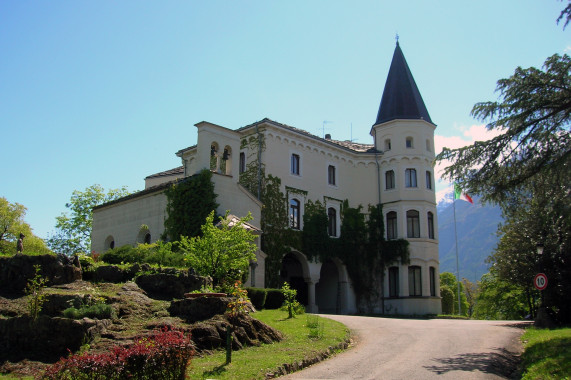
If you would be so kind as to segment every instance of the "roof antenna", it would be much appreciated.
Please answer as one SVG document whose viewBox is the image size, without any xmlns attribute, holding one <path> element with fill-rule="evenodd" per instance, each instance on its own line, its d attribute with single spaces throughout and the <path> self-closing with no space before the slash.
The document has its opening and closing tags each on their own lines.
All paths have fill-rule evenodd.
<svg viewBox="0 0 571 380">
<path fill-rule="evenodd" d="M 325 138 L 325 125 L 329 123 L 333 123 L 332 121 L 324 120 L 322 126 L 322 138 Z"/>
<path fill-rule="evenodd" d="M 395 36 L 396 43 L 398 46 L 398 42 L 399 38 L 398 31 Z"/>
</svg>

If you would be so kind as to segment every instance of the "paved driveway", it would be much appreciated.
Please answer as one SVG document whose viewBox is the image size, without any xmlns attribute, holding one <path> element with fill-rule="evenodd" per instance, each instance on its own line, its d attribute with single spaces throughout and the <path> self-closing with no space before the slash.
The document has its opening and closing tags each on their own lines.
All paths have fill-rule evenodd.
<svg viewBox="0 0 571 380">
<path fill-rule="evenodd" d="M 516 355 L 520 354 L 522 347 L 519 339 L 527 322 L 454 320 L 435 319 L 427 320 L 399 319 L 328 315 L 326 317 L 342 322 L 352 330 L 357 344 L 351 349 L 330 359 L 299 372 L 283 377 L 283 379 L 481 379 L 501 379 L 510 378 L 517 363 Z"/>
</svg>

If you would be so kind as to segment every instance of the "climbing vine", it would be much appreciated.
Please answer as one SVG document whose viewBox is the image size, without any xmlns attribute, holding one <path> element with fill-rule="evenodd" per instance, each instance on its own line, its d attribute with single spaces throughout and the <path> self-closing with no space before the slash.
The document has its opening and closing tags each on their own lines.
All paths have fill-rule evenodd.
<svg viewBox="0 0 571 380">
<path fill-rule="evenodd" d="M 293 249 L 301 250 L 310 261 L 325 262 L 329 259 L 339 258 L 346 266 L 352 281 L 359 305 L 366 305 L 371 311 L 373 306 L 383 300 L 384 270 L 393 263 L 399 262 L 405 264 L 409 262 L 408 241 L 403 239 L 388 241 L 384 239 L 384 226 L 381 205 L 369 206 L 367 220 L 362 206 L 350 207 L 347 200 L 342 202 L 341 213 L 342 224 L 340 238 L 333 238 L 328 235 L 328 218 L 325 205 L 326 197 L 323 202 L 309 200 L 304 204 L 303 231 L 294 230 L 289 228 L 287 200 L 289 194 L 297 194 L 307 196 L 307 191 L 285 186 L 286 195 L 281 190 L 281 182 L 280 178 L 265 174 L 265 167 L 257 160 L 251 160 L 240 177 L 240 183 L 254 194 L 260 194 L 259 198 L 263 204 L 261 215 L 262 241 L 262 250 L 267 254 L 265 271 L 267 287 L 280 287 L 279 273 L 283 257 Z M 257 139 L 263 139 L 262 134 L 248 136 L 242 140 L 241 148 L 248 148 L 249 158 L 260 154 L 258 148 L 266 146 Z"/>
<path fill-rule="evenodd" d="M 165 240 L 177 240 L 182 236 L 192 237 L 201 235 L 201 227 L 209 214 L 218 207 L 216 200 L 217 195 L 214 192 L 214 185 L 212 181 L 212 172 L 205 169 L 197 174 L 178 181 L 165 191 L 167 198 L 167 218 L 165 221 L 165 231 L 162 237 Z"/>
</svg>

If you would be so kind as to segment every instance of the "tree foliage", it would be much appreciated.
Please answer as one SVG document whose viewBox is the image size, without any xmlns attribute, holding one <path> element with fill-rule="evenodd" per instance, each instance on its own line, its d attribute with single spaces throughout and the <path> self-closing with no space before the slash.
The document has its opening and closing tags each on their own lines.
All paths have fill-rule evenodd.
<svg viewBox="0 0 571 380">
<path fill-rule="evenodd" d="M 125 187 L 117 189 L 111 189 L 106 192 L 102 186 L 95 184 L 82 191 L 74 190 L 71 197 L 70 202 L 65 205 L 70 211 L 70 213 L 63 213 L 56 218 L 56 232 L 47 241 L 48 246 L 55 252 L 71 255 L 78 253 L 86 253 L 90 252 L 91 242 L 91 235 L 93 216 L 93 208 L 97 206 L 120 198 L 130 194 Z"/>
<path fill-rule="evenodd" d="M 469 304 L 466 295 L 464 285 L 462 282 L 459 282 L 454 274 L 449 272 L 444 272 L 440 274 L 440 282 L 441 290 L 445 287 L 453 291 L 453 301 L 452 310 L 453 314 L 468 315 Z M 461 310 L 459 314 L 458 310 L 458 286 L 460 286 L 460 304 Z"/>
<path fill-rule="evenodd" d="M 32 233 L 32 229 L 29 224 L 24 221 L 25 216 L 27 211 L 26 207 L 18 203 L 11 203 L 5 197 L 0 197 L 0 252 L 8 254 L 16 254 L 16 243 L 21 233 L 25 235 L 24 244 L 24 253 L 35 253 L 44 254 L 52 252 L 46 246 L 43 240 Z"/>
<path fill-rule="evenodd" d="M 181 236 L 192 237 L 197 236 L 201 234 L 201 227 L 204 221 L 209 214 L 218 207 L 216 200 L 217 196 L 214 191 L 214 185 L 212 181 L 212 172 L 208 170 L 203 170 L 197 174 L 183 179 L 172 185 L 165 193 L 168 199 L 167 208 L 167 218 L 164 223 L 165 227 L 164 240 L 178 240 Z"/>
<path fill-rule="evenodd" d="M 556 54 L 546 59 L 543 71 L 532 67 L 525 69 L 518 67 L 510 78 L 498 80 L 497 90 L 500 94 L 500 101 L 491 101 L 475 104 L 471 114 L 480 120 L 488 121 L 487 129 L 498 129 L 503 133 L 487 141 L 477 141 L 472 145 L 455 149 L 446 148 L 437 156 L 436 160 L 449 160 L 453 163 L 444 170 L 444 177 L 460 183 L 472 193 L 482 194 L 484 200 L 503 201 L 507 193 L 525 184 L 539 174 L 553 168 L 569 167 L 571 152 L 570 124 L 571 116 L 571 58 L 567 55 L 561 56 Z"/>
<path fill-rule="evenodd" d="M 250 214 L 246 217 L 236 220 L 228 217 L 228 212 L 219 221 L 217 225 L 214 224 L 214 210 L 208 216 L 201 228 L 201 236 L 190 237 L 182 236 L 179 245 L 181 251 L 185 256 L 189 265 L 199 274 L 205 276 L 211 276 L 216 284 L 220 284 L 225 280 L 230 284 L 241 279 L 242 275 L 247 273 L 249 263 L 256 260 L 255 252 L 258 248 L 253 242 L 255 238 L 254 233 L 245 226 L 246 222 L 252 219 Z"/>
<path fill-rule="evenodd" d="M 523 319 L 526 315 L 530 314 L 527 303 L 527 296 L 525 292 L 521 287 L 500 278 L 493 268 L 490 272 L 483 275 L 479 285 L 479 292 L 474 312 L 474 317 L 480 319 L 495 319 L 500 320 L 504 319 L 515 320 Z"/>
</svg>

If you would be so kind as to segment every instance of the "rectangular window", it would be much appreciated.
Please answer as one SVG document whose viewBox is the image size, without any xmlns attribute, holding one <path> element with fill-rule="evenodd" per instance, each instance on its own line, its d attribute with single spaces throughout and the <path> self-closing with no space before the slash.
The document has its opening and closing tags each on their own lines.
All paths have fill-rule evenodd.
<svg viewBox="0 0 571 380">
<path fill-rule="evenodd" d="M 436 297 L 436 276 L 435 270 L 434 266 L 429 268 L 430 272 L 430 295 L 434 297 L 435 295 Z"/>
<path fill-rule="evenodd" d="M 389 297 L 398 297 L 399 295 L 399 268 L 397 267 L 390 267 L 389 270 Z"/>
<path fill-rule="evenodd" d="M 409 282 L 409 296 L 422 296 L 421 275 L 421 268 L 418 266 L 411 266 L 408 268 Z"/>
<path fill-rule="evenodd" d="M 416 170 L 414 169 L 406 169 L 405 172 L 405 187 L 409 188 L 413 188 L 417 187 L 417 181 Z"/>
<path fill-rule="evenodd" d="M 388 213 L 386 217 L 387 221 L 387 239 L 389 240 L 393 239 L 397 239 L 398 236 L 397 231 L 397 213 L 393 211 Z"/>
<path fill-rule="evenodd" d="M 239 159 L 239 172 L 240 174 L 245 172 L 246 169 L 245 154 L 244 152 L 240 152 Z"/>
<path fill-rule="evenodd" d="M 328 184 L 331 185 L 336 185 L 336 170 L 335 166 L 331 165 L 329 165 L 328 168 Z"/>
<path fill-rule="evenodd" d="M 393 170 L 390 170 L 385 172 L 385 176 L 386 188 L 387 190 L 396 188 L 395 187 L 395 174 Z"/>
<path fill-rule="evenodd" d="M 298 175 L 300 175 L 300 156 L 297 154 L 292 154 L 291 159 L 291 174 Z"/>
<path fill-rule="evenodd" d="M 426 188 L 428 189 L 432 189 L 432 184 L 431 173 L 430 171 L 426 171 Z"/>
<path fill-rule="evenodd" d="M 300 201 L 296 199 L 292 199 L 290 202 L 290 228 L 295 229 L 299 230 L 300 228 Z"/>
</svg>

